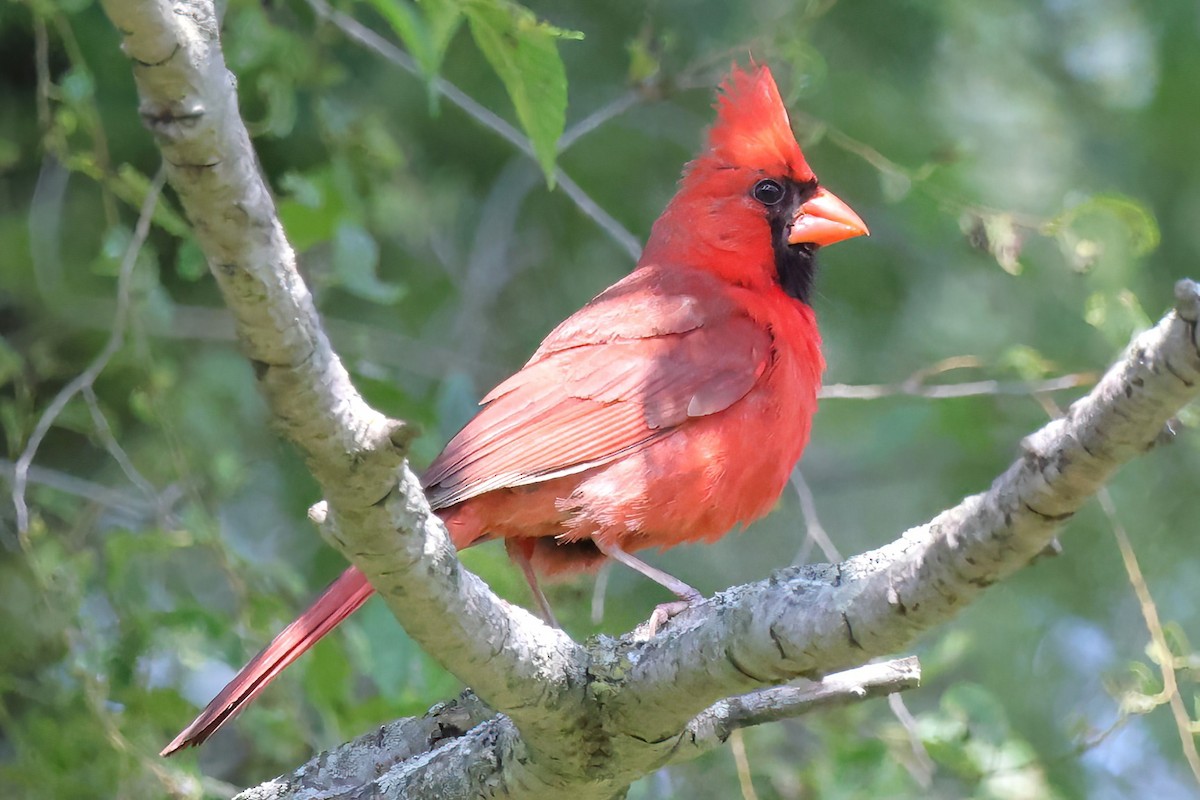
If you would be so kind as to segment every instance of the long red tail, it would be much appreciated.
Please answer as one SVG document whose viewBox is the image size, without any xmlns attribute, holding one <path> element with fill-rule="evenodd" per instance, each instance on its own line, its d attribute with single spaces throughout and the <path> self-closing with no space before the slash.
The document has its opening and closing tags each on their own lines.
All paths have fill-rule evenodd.
<svg viewBox="0 0 1200 800">
<path fill-rule="evenodd" d="M 201 744 L 234 716 L 253 699 L 283 670 L 367 601 L 374 591 L 362 573 L 356 567 L 350 567 L 322 593 L 314 603 L 280 633 L 241 670 L 238 674 L 178 736 L 160 752 L 160 756 L 169 756 L 187 747 Z"/>
</svg>

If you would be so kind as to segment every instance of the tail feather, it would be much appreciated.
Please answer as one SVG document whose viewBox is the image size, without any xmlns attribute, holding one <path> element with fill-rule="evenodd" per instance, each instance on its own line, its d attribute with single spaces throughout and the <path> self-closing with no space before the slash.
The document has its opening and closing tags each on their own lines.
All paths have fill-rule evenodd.
<svg viewBox="0 0 1200 800">
<path fill-rule="evenodd" d="M 272 640 L 262 651 L 247 663 L 233 680 L 214 698 L 195 720 L 161 751 L 160 756 L 169 756 L 184 748 L 201 744 L 233 717 L 262 691 L 277 675 L 341 622 L 364 604 L 374 591 L 358 568 L 350 567 L 305 611 Z"/>
</svg>

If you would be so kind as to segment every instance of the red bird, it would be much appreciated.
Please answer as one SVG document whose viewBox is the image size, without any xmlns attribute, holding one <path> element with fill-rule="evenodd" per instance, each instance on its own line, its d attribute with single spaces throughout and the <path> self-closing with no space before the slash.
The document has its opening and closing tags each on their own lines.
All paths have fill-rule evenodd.
<svg viewBox="0 0 1200 800">
<path fill-rule="evenodd" d="M 636 269 L 555 328 L 524 367 L 485 396 L 480 412 L 455 436 L 422 476 L 428 498 L 459 549 L 499 537 L 528 579 L 545 617 L 551 617 L 534 575 L 587 569 L 610 557 L 660 583 L 687 604 L 701 598 L 694 588 L 630 555 L 634 550 L 710 540 L 766 514 L 777 501 L 808 439 L 824 364 L 810 296 L 816 248 L 867 233 L 865 224 L 846 204 L 820 186 L 797 144 L 774 80 L 766 66 L 746 72 L 735 67 L 716 103 L 717 117 L 704 152 L 687 166 L 678 191 L 656 223 Z M 246 666 L 190 726 L 163 750 L 163 756 L 202 742 L 258 694 L 278 673 L 365 602 L 374 590 L 353 566 Z"/>
</svg>

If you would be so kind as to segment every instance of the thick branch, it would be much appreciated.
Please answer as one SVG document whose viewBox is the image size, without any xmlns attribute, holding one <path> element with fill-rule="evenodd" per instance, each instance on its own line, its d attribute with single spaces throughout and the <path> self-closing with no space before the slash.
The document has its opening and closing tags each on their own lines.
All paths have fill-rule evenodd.
<svg viewBox="0 0 1200 800">
<path fill-rule="evenodd" d="M 921 631 L 951 616 L 990 584 L 1029 563 L 1065 521 L 1120 464 L 1150 447 L 1161 435 L 1164 423 L 1197 392 L 1200 370 L 1195 321 L 1200 314 L 1200 286 L 1179 283 L 1177 311 L 1140 337 L 1088 396 L 1075 403 L 1069 414 L 1025 440 L 1025 454 L 985 494 L 974 496 L 883 548 L 836 565 L 782 570 L 766 582 L 733 588 L 673 620 L 664 633 L 647 643 L 629 635 L 618 641 L 601 639 L 589 646 L 590 693 L 604 738 L 581 738 L 579 746 L 603 747 L 604 757 L 576 779 L 575 797 L 600 797 L 662 764 L 687 759 L 720 744 L 732 729 L 814 709 L 828 696 L 841 702 L 883 691 L 891 680 L 907 683 L 905 661 L 865 668 L 884 671 L 869 682 L 856 669 L 837 676 L 829 672 L 903 646 Z M 462 769 L 477 769 L 491 781 L 493 767 L 508 751 L 477 751 L 474 737 L 464 745 Z M 512 746 L 501 716 L 484 725 L 496 748 Z M 829 675 L 815 687 L 760 688 L 802 675 Z M 549 796 L 526 784 L 521 791 L 508 784 L 502 797 Z M 407 776 L 419 759 L 400 770 Z"/>
<path fill-rule="evenodd" d="M 390 751 L 369 737 L 349 746 L 336 775 L 311 764 L 305 778 L 272 782 L 246 796 L 539 797 L 607 798 L 659 765 L 715 745 L 730 728 L 813 707 L 804 689 L 763 689 L 799 677 L 817 677 L 898 649 L 918 633 L 948 618 L 989 585 L 1025 565 L 1118 466 L 1154 444 L 1170 416 L 1196 395 L 1200 372 L 1196 333 L 1200 294 L 1190 281 L 1179 284 L 1177 311 L 1137 340 L 1127 354 L 1069 414 L 1025 440 L 1024 454 L 993 486 L 884 547 L 836 565 L 783 570 L 766 581 L 729 590 L 678 617 L 655 639 L 596 640 L 585 649 L 496 598 L 478 578 L 463 570 L 404 459 L 404 427 L 370 409 L 358 395 L 323 333 L 236 111 L 235 87 L 220 54 L 214 10 L 207 0 L 105 0 L 105 9 L 125 34 L 124 50 L 134 60 L 142 113 L 170 165 L 167 177 L 181 198 L 280 427 L 302 452 L 329 500 L 316 514 L 325 534 L 366 574 L 413 637 L 501 714 L 466 713 L 468 731 L 445 738 L 440 713 L 395 729 L 403 745 Z"/>
<path fill-rule="evenodd" d="M 317 756 L 291 774 L 247 790 L 236 800 L 277 800 L 300 797 L 310 800 L 336 800 L 366 796 L 395 797 L 436 797 L 447 800 L 488 796 L 523 796 L 536 794 L 534 787 L 519 784 L 533 775 L 518 775 L 505 762 L 515 734 L 510 721 L 485 706 L 468 691 L 459 698 L 433 707 L 424 717 L 399 719 L 340 747 Z M 692 721 L 670 761 L 689 760 L 722 745 L 735 729 L 771 722 L 913 688 L 919 684 L 920 671 L 917 659 L 911 657 L 851 669 L 804 685 L 765 689 L 717 703 Z M 612 795 L 618 788 L 607 784 L 596 796 Z"/>
<path fill-rule="evenodd" d="M 633 661 L 627 687 L 609 706 L 621 729 L 650 740 L 668 736 L 709 703 L 760 684 L 826 673 L 904 648 L 921 632 L 950 618 L 989 586 L 1027 564 L 1050 542 L 1059 528 L 1126 461 L 1145 452 L 1163 437 L 1168 420 L 1200 391 L 1200 354 L 1197 350 L 1196 321 L 1200 313 L 1200 285 L 1184 280 L 1176 286 L 1177 308 L 1152 329 L 1139 336 L 1090 393 L 1073 405 L 1067 414 L 1024 440 L 1023 455 L 983 494 L 972 496 L 889 544 L 836 565 L 784 569 L 761 583 L 733 588 L 676 618 L 667 634 L 643 645 L 623 644 Z"/>
<path fill-rule="evenodd" d="M 429 741 L 424 751 L 413 756 L 409 748 L 417 743 L 396 728 L 423 723 L 429 716 L 419 720 L 402 720 L 317 757 L 292 774 L 279 777 L 243 792 L 234 800 L 284 800 L 289 797 L 310 800 L 359 800 L 363 798 L 436 798 L 440 800 L 477 800 L 482 797 L 563 796 L 558 789 L 547 786 L 526 770 L 521 737 L 509 717 L 499 716 L 486 720 L 460 736 Z M 389 738 L 399 736 L 395 751 L 389 750 Z"/>
<path fill-rule="evenodd" d="M 557 730 L 578 724 L 574 708 L 561 720 L 545 710 L 560 694 L 578 691 L 582 669 L 579 649 L 569 638 L 498 599 L 479 579 L 462 569 L 441 525 L 428 508 L 416 478 L 403 462 L 407 436 L 402 423 L 385 418 L 363 401 L 327 340 L 277 216 L 272 197 L 259 172 L 248 134 L 238 114 L 235 81 L 223 62 L 213 4 L 208 0 L 105 0 L 105 10 L 124 35 L 123 50 L 133 62 L 142 117 L 168 162 L 168 180 L 179 196 L 222 294 L 235 317 L 239 341 L 252 363 L 278 426 L 301 451 L 329 501 L 329 516 L 337 522 L 336 546 L 367 576 L 414 639 L 497 708 L 513 709 L 516 723 Z"/>
<path fill-rule="evenodd" d="M 404 453 L 392 443 L 403 444 L 399 423 L 388 420 L 362 401 L 324 335 L 311 298 L 296 269 L 294 252 L 285 239 L 271 195 L 260 175 L 246 129 L 239 118 L 234 78 L 226 69 L 217 39 L 217 21 L 210 3 L 199 1 L 174 4 L 160 0 L 116 0 L 105 4 L 107 13 L 124 35 L 123 50 L 133 62 L 143 122 L 152 133 L 168 164 L 168 180 L 180 197 L 211 270 L 234 317 L 243 350 L 251 360 L 282 431 L 301 448 L 315 474 L 338 498 L 353 503 L 375 502 L 386 493 Z"/>
<path fill-rule="evenodd" d="M 495 713 L 470 692 L 465 692 L 460 698 L 433 707 L 423 717 L 400 719 L 314 758 L 291 774 L 259 786 L 242 794 L 244 800 L 289 797 L 302 790 L 309 797 L 337 797 L 349 794 L 408 760 L 421 755 L 460 736 L 495 717 Z"/>
</svg>

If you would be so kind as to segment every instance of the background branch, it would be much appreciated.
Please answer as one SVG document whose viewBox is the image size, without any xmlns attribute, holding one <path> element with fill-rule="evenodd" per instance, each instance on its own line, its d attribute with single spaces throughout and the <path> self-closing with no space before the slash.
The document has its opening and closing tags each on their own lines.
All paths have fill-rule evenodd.
<svg viewBox="0 0 1200 800">
<path fill-rule="evenodd" d="M 145 198 L 133 235 L 122 259 L 117 284 L 117 303 L 109 337 L 101 350 L 84 370 L 59 391 L 43 412 L 12 468 L 11 495 L 16 514 L 17 537 L 23 548 L 28 548 L 29 514 L 25 496 L 31 465 L 47 433 L 72 399 L 78 394 L 87 392 L 112 358 L 123 347 L 132 301 L 132 279 L 138 256 L 149 232 L 151 218 L 165 180 L 165 171 L 161 169 Z"/>
</svg>

